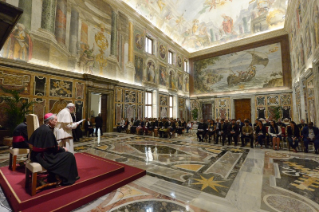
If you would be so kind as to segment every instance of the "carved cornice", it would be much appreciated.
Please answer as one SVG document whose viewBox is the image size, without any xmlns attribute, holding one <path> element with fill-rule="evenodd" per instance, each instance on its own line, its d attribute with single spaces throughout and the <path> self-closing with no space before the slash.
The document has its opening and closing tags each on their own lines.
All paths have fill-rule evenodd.
<svg viewBox="0 0 319 212">
<path fill-rule="evenodd" d="M 82 79 L 83 81 L 83 77 L 82 73 L 68 71 L 60 69 L 58 69 L 32 64 L 26 62 L 20 61 L 4 58 L 0 58 L 0 66 L 8 68 L 13 68 L 11 69 L 19 70 L 24 71 L 22 70 L 36 72 L 42 74 L 49 74 L 57 76 L 74 78 L 77 79 Z"/>
<path fill-rule="evenodd" d="M 224 50 L 233 48 L 234 47 L 245 45 L 255 42 L 257 42 L 277 37 L 288 34 L 286 30 L 284 29 L 281 29 L 266 33 L 265 33 L 240 40 L 232 42 L 227 43 L 222 45 L 213 47 L 196 52 L 190 54 L 190 58 L 192 58 L 208 54 Z"/>
</svg>

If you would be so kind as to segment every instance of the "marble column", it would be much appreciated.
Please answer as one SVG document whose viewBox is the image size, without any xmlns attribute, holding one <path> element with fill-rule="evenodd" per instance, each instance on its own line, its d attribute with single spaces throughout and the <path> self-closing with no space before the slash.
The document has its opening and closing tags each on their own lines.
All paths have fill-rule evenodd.
<svg viewBox="0 0 319 212">
<path fill-rule="evenodd" d="M 19 22 L 24 25 L 27 29 L 31 29 L 31 25 L 32 11 L 32 0 L 20 0 L 19 3 L 18 7 L 22 9 L 23 9 L 23 14 L 20 19 Z"/>
<path fill-rule="evenodd" d="M 300 98 L 301 110 L 301 119 L 307 120 L 305 119 L 307 119 L 306 115 L 306 111 L 307 109 L 305 105 L 305 96 L 303 86 L 303 82 L 302 84 L 303 79 L 301 79 L 300 82 L 300 92 L 299 90 L 300 94 Z"/>
<path fill-rule="evenodd" d="M 117 25 L 118 14 L 117 11 L 112 11 L 112 22 L 111 39 L 111 55 L 117 56 L 116 55 L 118 54 L 117 47 L 118 49 L 117 44 L 117 39 L 118 41 L 117 36 L 118 32 Z"/>
<path fill-rule="evenodd" d="M 41 24 L 41 28 L 42 28 L 54 34 L 55 30 L 55 18 L 56 4 L 56 0 L 44 0 L 42 6 L 42 13 Z"/>
<path fill-rule="evenodd" d="M 134 63 L 134 39 L 133 24 L 131 20 L 129 23 L 129 62 Z"/>
<path fill-rule="evenodd" d="M 178 99 L 178 95 L 173 95 L 173 117 L 174 119 L 179 118 L 179 113 L 178 111 L 179 107 L 178 103 L 179 103 Z"/>
<path fill-rule="evenodd" d="M 55 25 L 55 34 L 57 42 L 61 44 L 66 44 L 66 33 L 67 15 L 67 0 L 57 0 L 56 18 Z"/>
<path fill-rule="evenodd" d="M 313 68 L 314 78 L 314 82 L 313 80 L 314 88 L 315 103 L 316 107 L 315 109 L 316 111 L 316 123 L 318 128 L 319 118 L 319 65 L 318 63 L 313 65 L 314 69 Z"/>
<path fill-rule="evenodd" d="M 153 95 L 152 97 L 153 103 L 152 101 L 153 118 L 158 118 L 159 116 L 159 99 L 158 90 L 153 90 L 152 95 Z"/>
<path fill-rule="evenodd" d="M 79 15 L 78 11 L 73 8 L 71 10 L 71 16 L 70 29 L 69 46 L 69 51 L 70 51 L 72 55 L 76 55 L 77 53 L 78 34 L 79 26 Z"/>
</svg>

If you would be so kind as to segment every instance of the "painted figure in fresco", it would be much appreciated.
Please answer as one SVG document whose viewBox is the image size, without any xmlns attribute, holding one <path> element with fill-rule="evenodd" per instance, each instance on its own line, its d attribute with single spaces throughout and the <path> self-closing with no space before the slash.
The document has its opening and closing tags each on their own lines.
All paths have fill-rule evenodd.
<svg viewBox="0 0 319 212">
<path fill-rule="evenodd" d="M 193 19 L 192 33 L 195 34 L 197 32 L 199 23 L 199 20 L 195 19 L 194 21 Z"/>
<path fill-rule="evenodd" d="M 79 64 L 80 67 L 83 71 L 83 73 L 93 74 L 94 62 L 95 58 L 93 54 L 94 50 L 94 44 L 93 42 L 93 47 L 90 49 L 88 44 L 85 44 L 84 47 L 85 48 L 81 56 L 80 55 Z"/>
<path fill-rule="evenodd" d="M 135 82 L 141 83 L 143 78 L 143 58 L 141 58 L 137 56 L 135 58 L 135 71 L 136 69 L 135 76 Z"/>
<path fill-rule="evenodd" d="M 148 81 L 156 83 L 155 82 L 155 65 L 153 61 L 149 61 L 147 65 L 147 79 Z"/>
<path fill-rule="evenodd" d="M 157 0 L 157 3 L 160 9 L 161 12 L 166 5 L 163 1 L 164 0 Z"/>
<path fill-rule="evenodd" d="M 178 67 L 180 67 L 181 69 L 182 65 L 182 60 L 180 56 L 178 56 L 177 61 Z"/>
<path fill-rule="evenodd" d="M 187 79 L 189 78 L 185 79 L 185 91 L 188 92 L 189 92 L 189 79 Z"/>
<path fill-rule="evenodd" d="M 170 88 L 174 90 L 175 88 L 176 90 L 175 80 L 175 78 L 174 80 L 175 76 L 173 72 L 171 70 L 170 74 L 169 83 Z"/>
<path fill-rule="evenodd" d="M 160 66 L 160 84 L 166 86 L 167 82 L 166 77 L 167 79 L 166 72 L 166 68 L 162 66 Z"/>
<path fill-rule="evenodd" d="M 160 55 L 162 59 L 165 59 L 166 55 L 166 47 L 164 45 L 160 45 Z"/>
<path fill-rule="evenodd" d="M 23 24 L 19 23 L 17 25 L 11 34 L 4 47 L 3 48 L 3 57 L 18 60 L 29 61 L 32 57 L 32 50 L 33 44 L 30 35 L 26 32 L 25 27 Z"/>
<path fill-rule="evenodd" d="M 182 90 L 183 84 L 183 76 L 181 73 L 178 78 L 178 86 L 179 90 Z"/>
<path fill-rule="evenodd" d="M 168 117 L 167 110 L 165 107 L 162 107 L 161 113 L 161 117 Z"/>
<path fill-rule="evenodd" d="M 136 46 L 138 49 L 142 49 L 143 47 L 143 37 L 139 34 L 138 33 L 135 37 L 135 40 Z"/>
<path fill-rule="evenodd" d="M 223 31 L 226 33 L 224 34 L 229 34 L 233 32 L 233 19 L 230 17 L 225 15 L 225 14 L 221 16 L 223 17 L 223 24 L 222 22 Z"/>
</svg>

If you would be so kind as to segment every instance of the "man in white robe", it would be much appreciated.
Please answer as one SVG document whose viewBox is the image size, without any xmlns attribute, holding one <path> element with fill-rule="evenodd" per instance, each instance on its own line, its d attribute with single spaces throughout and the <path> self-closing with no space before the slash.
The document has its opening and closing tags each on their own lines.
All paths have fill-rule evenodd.
<svg viewBox="0 0 319 212">
<path fill-rule="evenodd" d="M 55 128 L 54 129 L 54 133 L 58 142 L 60 147 L 65 147 L 69 150 L 68 151 L 74 154 L 74 149 L 73 138 L 72 129 L 76 129 L 78 125 L 78 123 L 73 123 L 73 120 L 71 115 L 75 110 L 75 106 L 73 103 L 69 103 L 66 107 L 59 112 L 57 116 L 57 123 Z"/>
</svg>

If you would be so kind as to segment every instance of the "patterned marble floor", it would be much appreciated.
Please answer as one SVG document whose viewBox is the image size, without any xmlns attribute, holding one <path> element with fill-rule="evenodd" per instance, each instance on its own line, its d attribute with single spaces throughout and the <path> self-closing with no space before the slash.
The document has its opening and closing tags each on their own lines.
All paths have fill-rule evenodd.
<svg viewBox="0 0 319 212">
<path fill-rule="evenodd" d="M 236 148 L 232 146 L 223 146 L 197 142 L 194 135 L 187 135 L 170 139 L 162 139 L 149 136 L 141 136 L 113 133 L 108 133 L 103 136 L 99 145 L 96 138 L 85 138 L 75 144 L 75 151 L 80 152 L 87 152 L 105 158 L 147 170 L 147 175 L 96 200 L 75 210 L 76 212 L 93 211 L 141 211 L 145 212 L 162 211 L 239 211 L 300 211 L 319 212 L 319 157 L 314 154 L 294 153 L 286 151 L 276 151 L 264 149 Z M 2 191 L 0 191 L 0 211 L 10 211 L 10 207 Z M 5 149 L 0 149 L 0 166 L 8 165 L 8 154 Z"/>
</svg>

